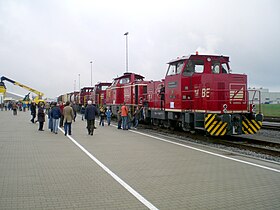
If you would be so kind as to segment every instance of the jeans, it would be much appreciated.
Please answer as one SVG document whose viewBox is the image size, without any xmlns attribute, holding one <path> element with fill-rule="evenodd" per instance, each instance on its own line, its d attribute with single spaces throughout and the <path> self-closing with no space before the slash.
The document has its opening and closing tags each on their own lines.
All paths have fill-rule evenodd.
<svg viewBox="0 0 280 210">
<path fill-rule="evenodd" d="M 122 116 L 122 129 L 125 130 L 127 129 L 127 124 L 128 116 Z"/>
<path fill-rule="evenodd" d="M 107 121 L 108 125 L 109 126 L 111 122 L 111 117 L 107 117 Z"/>
<path fill-rule="evenodd" d="M 134 124 L 134 128 L 137 128 L 139 121 L 139 120 L 135 118 Z"/>
<path fill-rule="evenodd" d="M 71 125 L 72 123 L 65 122 L 64 125 L 65 135 L 67 135 L 67 133 L 70 135 L 71 135 Z M 67 132 L 67 131 L 68 131 L 68 132 Z"/>
<path fill-rule="evenodd" d="M 59 119 L 53 119 L 53 128 L 52 129 L 54 133 L 57 133 L 58 131 Z"/>
<path fill-rule="evenodd" d="M 100 120 L 99 125 L 105 126 L 104 125 L 104 117 L 100 117 Z"/>
</svg>

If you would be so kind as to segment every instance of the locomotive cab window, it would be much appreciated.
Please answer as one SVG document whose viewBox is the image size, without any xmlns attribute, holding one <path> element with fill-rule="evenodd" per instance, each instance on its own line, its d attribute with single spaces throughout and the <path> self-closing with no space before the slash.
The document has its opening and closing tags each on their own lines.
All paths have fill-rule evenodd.
<svg viewBox="0 0 280 210">
<path fill-rule="evenodd" d="M 167 76 L 179 74 L 181 73 L 184 65 L 184 61 L 179 61 L 181 62 L 172 63 L 170 64 L 167 72 Z"/>
<path fill-rule="evenodd" d="M 229 72 L 228 69 L 228 65 L 227 67 L 226 63 L 224 63 L 220 66 L 222 66 L 222 73 L 228 73 Z"/>
<path fill-rule="evenodd" d="M 202 73 L 204 70 L 204 61 L 202 60 L 189 60 L 184 70 L 183 75 L 187 75 L 191 74 L 195 72 L 196 73 Z"/>
<path fill-rule="evenodd" d="M 216 74 L 223 73 L 228 73 L 228 65 L 227 67 L 226 63 L 221 63 L 223 64 L 217 63 L 213 63 L 212 66 L 212 73 Z"/>
<path fill-rule="evenodd" d="M 217 74 L 221 73 L 220 72 L 220 63 L 214 63 L 212 66 L 212 73 Z"/>
<path fill-rule="evenodd" d="M 110 86 L 101 86 L 101 90 L 105 90 Z"/>
</svg>

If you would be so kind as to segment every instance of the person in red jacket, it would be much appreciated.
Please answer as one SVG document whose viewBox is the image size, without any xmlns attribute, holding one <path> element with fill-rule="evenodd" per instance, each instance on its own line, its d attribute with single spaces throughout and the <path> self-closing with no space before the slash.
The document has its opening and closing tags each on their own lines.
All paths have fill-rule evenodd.
<svg viewBox="0 0 280 210">
<path fill-rule="evenodd" d="M 127 129 L 128 114 L 128 109 L 125 102 L 124 102 L 123 106 L 121 108 L 121 112 L 122 124 L 122 128 L 123 130 L 127 130 L 128 128 Z"/>
</svg>

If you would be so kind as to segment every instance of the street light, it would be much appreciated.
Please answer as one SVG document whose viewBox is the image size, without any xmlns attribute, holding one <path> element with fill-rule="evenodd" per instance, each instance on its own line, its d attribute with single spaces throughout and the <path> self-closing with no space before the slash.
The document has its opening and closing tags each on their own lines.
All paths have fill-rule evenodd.
<svg viewBox="0 0 280 210">
<path fill-rule="evenodd" d="M 126 37 L 126 72 L 128 72 L 128 36 L 129 32 L 127 32 L 124 34 Z"/>
<path fill-rule="evenodd" d="M 92 65 L 93 61 L 90 61 L 91 67 L 91 87 L 92 85 Z"/>
<path fill-rule="evenodd" d="M 80 90 L 80 74 L 78 74 L 79 82 L 78 80 L 79 84 L 79 92 Z"/>
</svg>

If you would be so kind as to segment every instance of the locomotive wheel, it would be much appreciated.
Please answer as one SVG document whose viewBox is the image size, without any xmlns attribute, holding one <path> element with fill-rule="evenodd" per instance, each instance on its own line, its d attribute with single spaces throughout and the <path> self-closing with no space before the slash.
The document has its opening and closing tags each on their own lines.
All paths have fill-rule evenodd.
<svg viewBox="0 0 280 210">
<path fill-rule="evenodd" d="M 162 123 L 164 128 L 170 128 L 170 122 L 168 121 L 163 121 Z"/>
<path fill-rule="evenodd" d="M 152 119 L 152 125 L 154 126 L 158 126 L 159 124 L 159 120 L 157 119 Z"/>
<path fill-rule="evenodd" d="M 192 129 L 189 123 L 184 123 L 184 126 L 182 126 L 182 130 L 186 132 L 191 132 L 192 130 Z"/>
</svg>

